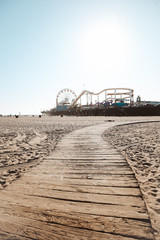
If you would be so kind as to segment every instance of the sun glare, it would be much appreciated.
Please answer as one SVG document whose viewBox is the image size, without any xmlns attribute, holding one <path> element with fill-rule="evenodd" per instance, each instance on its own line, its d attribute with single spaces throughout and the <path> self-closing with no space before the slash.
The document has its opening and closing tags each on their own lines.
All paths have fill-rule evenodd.
<svg viewBox="0 0 160 240">
<path fill-rule="evenodd" d="M 83 56 L 87 63 L 92 65 L 92 67 L 96 67 L 98 69 L 102 71 L 108 69 L 106 70 L 111 70 L 111 71 L 122 64 L 127 53 L 126 48 L 126 38 L 125 33 L 121 26 L 118 24 L 113 22 L 110 22 L 106 23 L 98 23 L 94 24 L 87 29 L 86 29 L 85 33 L 82 38 L 81 44 L 81 48 Z"/>
</svg>

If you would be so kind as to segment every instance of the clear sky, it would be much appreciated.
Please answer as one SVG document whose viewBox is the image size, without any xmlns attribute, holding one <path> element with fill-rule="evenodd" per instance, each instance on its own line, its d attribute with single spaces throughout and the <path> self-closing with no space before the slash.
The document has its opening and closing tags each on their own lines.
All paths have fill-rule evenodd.
<svg viewBox="0 0 160 240">
<path fill-rule="evenodd" d="M 106 88 L 122 87 L 129 88 L 133 88 L 135 92 L 135 100 L 138 94 L 144 100 L 155 100 L 160 101 L 160 0 L 0 0 L 0 114 L 35 114 L 39 114 L 41 110 L 53 108 L 56 103 L 56 96 L 59 91 L 64 88 L 69 88 L 75 91 L 77 95 L 84 89 L 96 92 L 100 91 Z"/>
</svg>

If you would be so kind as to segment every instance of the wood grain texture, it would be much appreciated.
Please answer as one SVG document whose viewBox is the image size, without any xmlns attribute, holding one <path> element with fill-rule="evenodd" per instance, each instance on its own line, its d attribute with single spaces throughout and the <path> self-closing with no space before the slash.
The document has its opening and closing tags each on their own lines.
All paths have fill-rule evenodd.
<svg viewBox="0 0 160 240">
<path fill-rule="evenodd" d="M 44 159 L 41 163 L 5 189 L 1 191 L 0 198 L 0 239 L 17 240 L 25 239 L 56 240 L 77 240 L 100 240 L 98 239 L 126 240 L 139 239 L 150 240 L 154 239 L 149 217 L 138 184 L 130 167 L 121 154 L 101 137 L 106 128 L 113 125 L 109 123 L 90 127 L 75 131 L 66 135 L 58 144 L 54 152 Z"/>
</svg>

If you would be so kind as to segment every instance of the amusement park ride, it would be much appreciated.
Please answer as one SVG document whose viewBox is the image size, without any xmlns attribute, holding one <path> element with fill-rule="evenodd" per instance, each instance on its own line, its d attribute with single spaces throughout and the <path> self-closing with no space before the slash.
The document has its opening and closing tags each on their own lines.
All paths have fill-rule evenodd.
<svg viewBox="0 0 160 240">
<path fill-rule="evenodd" d="M 87 90 L 84 90 L 77 96 L 75 92 L 71 89 L 65 88 L 58 92 L 56 99 L 56 108 L 46 111 L 41 112 L 48 115 L 59 115 L 63 116 L 63 115 L 86 116 L 160 116 L 160 102 L 152 101 L 142 101 L 139 95 L 135 103 L 134 102 L 134 93 L 133 89 L 125 88 L 113 88 L 105 89 L 97 93 L 92 92 Z"/>
<path fill-rule="evenodd" d="M 75 108 L 78 109 L 93 109 L 100 108 L 100 109 L 104 108 L 121 107 L 128 106 L 132 106 L 134 103 L 134 93 L 133 89 L 125 88 L 113 88 L 105 89 L 101 91 L 98 93 L 94 93 L 87 90 L 83 90 L 79 95 L 80 96 L 76 96 L 75 92 L 70 89 L 65 89 L 61 90 L 57 95 L 56 102 L 56 110 L 59 111 L 67 110 Z"/>
</svg>

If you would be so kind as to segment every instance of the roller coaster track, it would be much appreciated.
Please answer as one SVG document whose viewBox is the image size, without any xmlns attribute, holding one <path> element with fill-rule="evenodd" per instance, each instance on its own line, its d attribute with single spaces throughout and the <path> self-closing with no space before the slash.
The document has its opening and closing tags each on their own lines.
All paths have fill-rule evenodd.
<svg viewBox="0 0 160 240">
<path fill-rule="evenodd" d="M 133 89 L 125 88 L 108 88 L 110 89 L 105 89 L 97 93 L 92 92 L 87 90 L 83 90 L 71 105 L 70 108 L 74 107 L 75 105 L 81 97 L 85 94 L 98 95 L 106 91 L 110 91 L 114 90 L 115 92 L 113 93 L 107 93 L 107 95 L 128 95 L 128 96 L 124 98 L 131 98 L 129 99 L 133 98 L 133 91 L 134 93 Z M 130 92 L 121 92 L 117 93 L 116 91 L 118 90 L 127 90 Z"/>
</svg>

